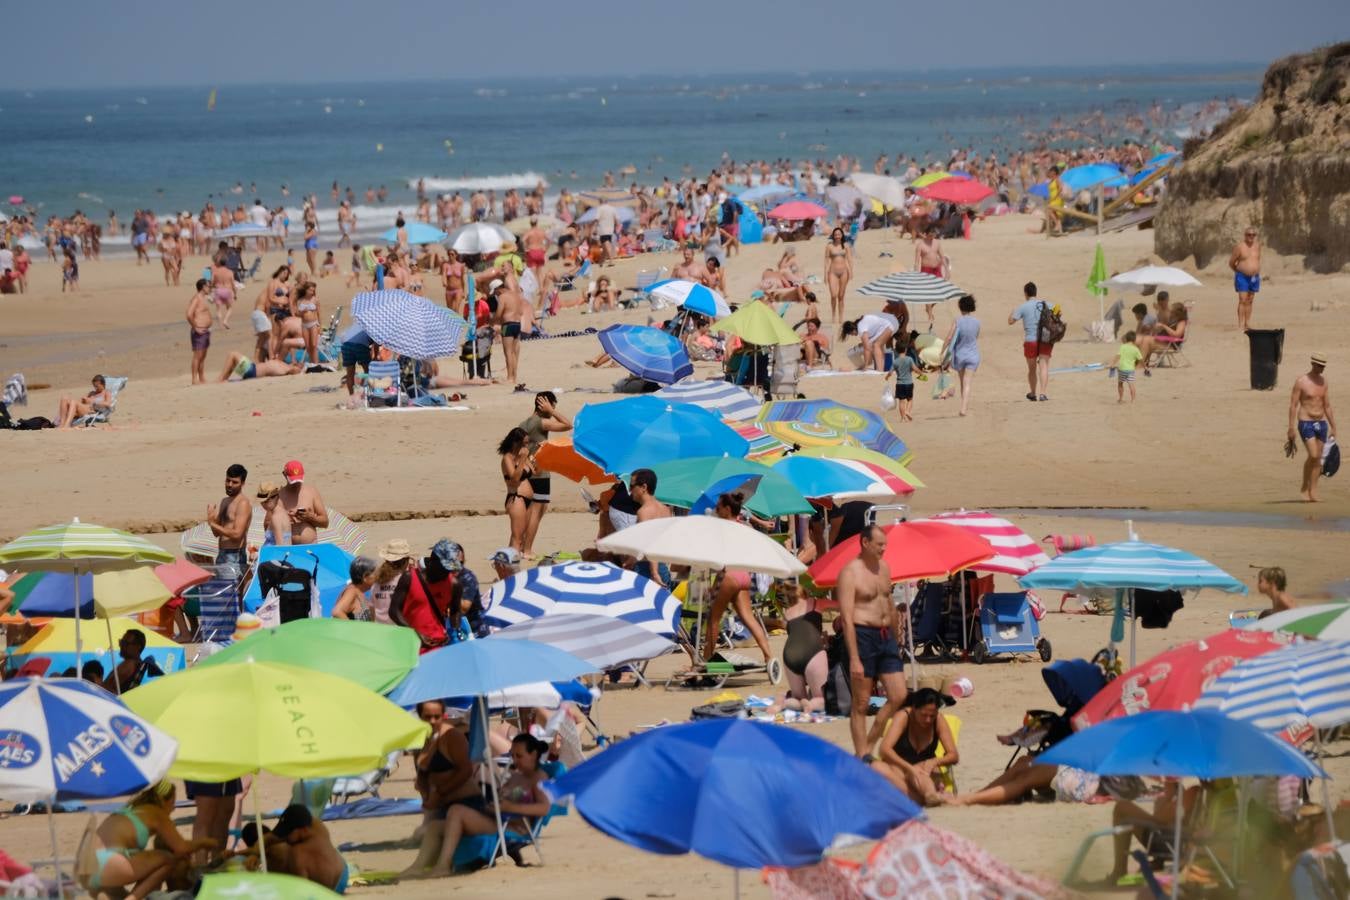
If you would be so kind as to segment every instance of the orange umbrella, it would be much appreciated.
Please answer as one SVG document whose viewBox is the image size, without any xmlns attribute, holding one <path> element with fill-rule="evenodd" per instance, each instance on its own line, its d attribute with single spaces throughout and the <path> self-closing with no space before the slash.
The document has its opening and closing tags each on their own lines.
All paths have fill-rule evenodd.
<svg viewBox="0 0 1350 900">
<path fill-rule="evenodd" d="M 555 473 L 575 482 L 587 482 L 593 484 L 599 484 L 614 481 L 613 476 L 607 474 L 593 462 L 580 455 L 574 448 L 570 440 L 555 442 L 549 442 L 542 445 L 535 455 L 535 461 L 541 470 Z"/>
</svg>

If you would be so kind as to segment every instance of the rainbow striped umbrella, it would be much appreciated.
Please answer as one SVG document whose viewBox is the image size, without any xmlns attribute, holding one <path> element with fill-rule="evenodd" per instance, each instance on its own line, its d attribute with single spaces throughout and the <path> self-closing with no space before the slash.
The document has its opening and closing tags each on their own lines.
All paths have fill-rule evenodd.
<svg viewBox="0 0 1350 900">
<path fill-rule="evenodd" d="M 874 450 L 893 459 L 903 459 L 908 452 L 904 442 L 891 430 L 882 416 L 875 412 L 824 399 L 778 401 L 765 404 L 756 421 L 765 430 L 781 439 L 804 446 L 821 446 L 852 444 Z"/>
<path fill-rule="evenodd" d="M 367 532 L 344 515 L 329 508 L 329 526 L 319 530 L 315 542 L 336 544 L 352 555 L 357 555 L 368 539 Z M 218 551 L 217 540 L 207 524 L 203 522 L 184 533 L 180 542 L 183 553 L 214 560 Z M 264 513 L 260 507 L 254 507 L 246 542 L 251 549 L 263 546 L 265 535 L 264 524 Z"/>
<path fill-rule="evenodd" d="M 148 541 L 124 531 L 81 522 L 77 518 L 71 522 L 39 528 L 21 536 L 0 548 L 0 564 L 10 565 L 27 572 L 48 571 L 75 573 L 101 572 L 141 567 L 149 564 L 170 563 L 175 560 L 173 555 Z"/>
<path fill-rule="evenodd" d="M 749 446 L 745 458 L 757 461 L 763 461 L 781 456 L 789 449 L 790 445 L 763 430 L 754 423 L 729 419 L 723 421 L 748 442 Z"/>
</svg>

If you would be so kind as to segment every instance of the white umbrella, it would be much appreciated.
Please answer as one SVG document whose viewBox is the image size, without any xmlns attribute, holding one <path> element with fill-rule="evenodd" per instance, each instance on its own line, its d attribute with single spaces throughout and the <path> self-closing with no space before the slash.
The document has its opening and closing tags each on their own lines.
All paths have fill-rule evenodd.
<svg viewBox="0 0 1350 900">
<path fill-rule="evenodd" d="M 1186 272 L 1178 268 L 1167 266 L 1154 266 L 1150 265 L 1115 275 L 1103 283 L 1107 287 L 1123 288 L 1141 290 L 1146 287 L 1174 287 L 1201 286 L 1201 282 Z"/>
<path fill-rule="evenodd" d="M 461 226 L 450 233 L 446 240 L 446 246 L 462 254 L 496 254 L 507 242 L 514 246 L 516 238 L 507 228 L 495 223 L 475 222 Z"/>
<path fill-rule="evenodd" d="M 536 216 L 522 216 L 507 222 L 505 226 L 513 235 L 522 236 L 534 226 L 546 232 L 562 228 L 564 223 L 552 215 L 538 215 Z M 537 219 L 535 223 L 531 223 L 531 218 Z"/>
<path fill-rule="evenodd" d="M 903 207 L 905 201 L 904 188 L 898 180 L 889 176 L 866 173 L 854 173 L 849 176 L 850 180 L 862 193 L 892 209 Z"/>
<path fill-rule="evenodd" d="M 781 577 L 796 576 L 805 571 L 805 566 L 781 545 L 755 529 L 737 522 L 709 516 L 686 516 L 648 520 L 596 541 L 598 550 L 661 562 L 720 570 L 729 567 Z"/>
</svg>

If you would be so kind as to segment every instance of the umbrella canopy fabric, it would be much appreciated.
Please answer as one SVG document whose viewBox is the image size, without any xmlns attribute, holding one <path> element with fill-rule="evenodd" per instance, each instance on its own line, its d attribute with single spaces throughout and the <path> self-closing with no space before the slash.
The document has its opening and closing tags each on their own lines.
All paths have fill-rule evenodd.
<svg viewBox="0 0 1350 900">
<path fill-rule="evenodd" d="M 173 761 L 176 745 L 173 739 L 128 710 L 113 694 L 79 678 L 20 678 L 0 683 L 0 797 L 17 802 L 115 797 L 133 793 L 163 779 Z"/>
<path fill-rule="evenodd" d="M 693 405 L 667 402 L 651 395 L 642 395 L 604 403 L 585 405 L 575 416 L 573 441 L 576 450 L 609 472 L 625 473 L 666 460 L 698 456 L 745 456 L 749 443 L 712 413 Z"/>
<path fill-rule="evenodd" d="M 790 186 L 773 184 L 766 184 L 746 188 L 737 193 L 737 198 L 745 203 L 755 204 L 772 203 L 793 196 L 796 192 L 794 188 Z"/>
<path fill-rule="evenodd" d="M 735 421 L 728 419 L 727 424 L 749 443 L 750 448 L 746 455 L 748 459 L 764 462 L 780 457 L 790 449 L 788 444 L 764 431 L 752 422 L 742 421 Z M 755 406 L 757 412 L 759 404 Z"/>
<path fill-rule="evenodd" d="M 964 529 L 986 540 L 995 549 L 995 556 L 971 566 L 972 570 L 1009 574 L 1017 576 L 1024 575 L 1049 561 L 1049 557 L 1041 550 L 1040 545 L 1020 528 L 1008 520 L 983 511 L 961 511 L 942 513 L 922 521 L 936 521 Z"/>
<path fill-rule="evenodd" d="M 410 628 L 393 628 L 380 623 L 328 618 L 307 618 L 292 621 L 277 627 L 259 629 L 245 639 L 236 641 L 199 661 L 198 666 L 226 665 L 246 661 L 275 662 L 339 676 L 377 693 L 383 693 L 402 681 L 417 663 L 420 641 L 416 633 Z"/>
<path fill-rule="evenodd" d="M 560 649 L 530 640 L 484 640 L 467 641 L 442 647 L 422 655 L 413 671 L 389 695 L 390 700 L 401 706 L 411 707 L 420 702 L 451 696 L 486 696 L 494 692 L 542 681 L 563 681 L 597 671 L 596 667 Z"/>
<path fill-rule="evenodd" d="M 606 353 L 623 367 L 641 379 L 667 385 L 693 374 L 693 366 L 686 351 L 678 339 L 663 330 L 648 326 L 613 324 L 599 332 L 598 338 Z"/>
<path fill-rule="evenodd" d="M 1107 288 L 1104 282 L 1107 277 L 1107 267 L 1103 248 L 1099 240 L 1096 245 L 1093 264 L 1090 270 L 1085 286 L 1089 293 L 1102 298 L 1107 292 Z"/>
<path fill-rule="evenodd" d="M 590 614 L 551 614 L 518 622 L 493 633 L 489 639 L 529 640 L 555 647 L 583 660 L 599 671 L 628 663 L 654 658 L 676 650 L 676 644 L 669 638 L 620 618 Z"/>
<path fill-rule="evenodd" d="M 969 205 L 977 204 L 991 196 L 995 193 L 994 189 L 974 179 L 946 178 L 918 190 L 919 195 L 931 200 Z"/>
<path fill-rule="evenodd" d="M 747 343 L 762 346 L 800 344 L 802 339 L 769 305 L 756 301 L 751 301 L 741 306 L 736 312 L 714 323 L 713 330 L 737 336 Z"/>
<path fill-rule="evenodd" d="M 725 481 L 756 482 L 753 491 L 744 503 L 756 515 L 770 517 L 797 514 L 810 514 L 814 509 L 789 480 L 768 466 L 750 460 L 730 457 L 697 457 L 670 461 L 651 467 L 657 476 L 657 500 L 690 510 L 715 485 Z"/>
<path fill-rule="evenodd" d="M 868 463 L 902 479 L 915 488 L 924 487 L 924 483 L 911 471 L 903 461 L 892 458 L 874 450 L 845 443 L 836 445 L 806 446 L 801 449 L 800 454 L 827 459 L 840 459 L 855 460 Z M 912 457 L 912 453 L 907 453 L 904 458 Z"/>
<path fill-rule="evenodd" d="M 904 187 L 898 180 L 890 176 L 867 173 L 854 173 L 849 176 L 851 182 L 864 194 L 880 202 L 886 207 L 897 210 L 905 205 Z"/>
<path fill-rule="evenodd" d="M 338 511 L 328 508 L 329 525 L 317 532 L 316 542 L 336 545 L 353 555 L 357 555 L 368 540 L 367 531 Z M 207 523 L 203 522 L 186 531 L 179 542 L 183 553 L 214 560 L 218 552 L 218 542 Z M 248 547 L 256 549 L 265 544 L 264 512 L 259 506 L 255 506 L 246 539 Z"/>
<path fill-rule="evenodd" d="M 607 563 L 575 562 L 527 569 L 492 585 L 484 617 L 489 625 L 503 627 L 556 614 L 577 614 L 608 617 L 624 621 L 656 635 L 673 638 L 679 629 L 680 601 L 659 583 L 636 573 Z"/>
<path fill-rule="evenodd" d="M 144 539 L 123 531 L 77 521 L 38 528 L 19 537 L 0 548 L 0 564 L 17 568 L 25 572 L 51 571 L 56 572 L 101 572 L 174 562 L 173 555 Z"/>
<path fill-rule="evenodd" d="M 181 595 L 183 591 L 203 583 L 211 578 L 211 573 L 199 566 L 185 559 L 179 559 L 172 563 L 162 564 L 155 567 L 155 575 L 173 596 Z"/>
<path fill-rule="evenodd" d="M 283 776 L 302 778 L 336 777 L 376 769 L 390 752 L 420 747 L 429 731 L 427 725 L 381 697 L 345 679 L 322 672 L 279 663 L 244 660 L 233 664 L 195 667 L 131 690 L 122 697 L 129 708 L 178 740 L 178 754 L 170 772 L 176 777 L 217 783 L 264 770 Z"/>
<path fill-rule="evenodd" d="M 447 233 L 427 223 L 414 221 L 406 223 L 404 227 L 408 244 L 413 245 L 440 243 L 448 237 Z M 381 234 L 380 240 L 391 243 L 398 241 L 398 228 L 394 227 Z"/>
<path fill-rule="evenodd" d="M 890 428 L 885 419 L 874 411 L 851 406 L 827 399 L 785 400 L 765 404 L 756 418 L 759 423 L 782 422 L 805 423 L 837 430 L 849 436 L 855 444 L 878 452 L 894 459 L 903 459 L 908 453 L 905 444 Z"/>
<path fill-rule="evenodd" d="M 329 617 L 339 595 L 348 582 L 352 556 L 339 546 L 332 544 L 315 543 L 304 545 L 264 545 L 258 550 L 257 564 L 276 560 L 284 561 L 313 573 L 317 567 L 316 587 L 322 616 Z M 250 612 L 256 612 L 265 599 L 261 592 L 260 579 L 254 577 L 242 598 L 244 608 Z"/>
<path fill-rule="evenodd" d="M 515 244 L 515 235 L 505 227 L 494 223 L 474 222 L 461 226 L 450 233 L 446 239 L 447 246 L 463 255 L 496 254 L 505 243 Z"/>
<path fill-rule="evenodd" d="M 887 544 L 882 557 L 888 568 L 892 582 L 945 577 L 993 557 L 995 552 L 988 541 L 959 527 L 944 523 L 915 521 L 885 526 Z M 837 544 L 813 563 L 808 572 L 817 586 L 830 587 L 836 584 L 844 567 L 861 553 L 861 535 L 855 535 Z"/>
<path fill-rule="evenodd" d="M 1213 709 L 1229 717 L 1250 723 L 1261 729 L 1272 731 L 1308 722 L 1318 729 L 1335 728 L 1350 721 L 1350 641 L 1323 640 L 1298 644 L 1237 663 L 1210 684 L 1196 703 L 1195 709 Z"/>
<path fill-rule="evenodd" d="M 903 271 L 889 274 L 869 282 L 857 289 L 859 293 L 866 296 L 880 297 L 888 301 L 911 303 L 936 303 L 960 298 L 966 291 L 943 279 L 928 273 Z"/>
<path fill-rule="evenodd" d="M 1243 660 L 1268 654 L 1286 645 L 1287 641 L 1265 633 L 1231 629 L 1210 637 L 1184 643 L 1134 667 L 1108 683 L 1073 718 L 1074 727 L 1081 729 L 1122 716 L 1133 715 L 1150 710 L 1189 710 L 1214 680 Z"/>
<path fill-rule="evenodd" d="M 266 225 L 262 225 L 252 222 L 240 222 L 223 229 L 218 229 L 213 233 L 218 237 L 269 237 L 274 235 L 272 228 Z"/>
<path fill-rule="evenodd" d="M 1201 282 L 1183 270 L 1175 267 L 1150 265 L 1117 274 L 1104 281 L 1107 286 L 1141 290 L 1150 286 L 1171 287 L 1202 286 Z"/>
<path fill-rule="evenodd" d="M 351 308 L 353 317 L 365 330 L 374 341 L 398 354 L 418 361 L 458 355 L 468 323 L 450 309 L 435 305 L 422 297 L 400 290 L 381 290 L 359 294 L 353 298 Z"/>
<path fill-rule="evenodd" d="M 196 900 L 238 900 L 245 897 L 255 900 L 325 900 L 342 896 L 308 879 L 274 873 L 240 871 L 208 874 L 202 880 Z"/>
<path fill-rule="evenodd" d="M 1231 593 L 1247 593 L 1247 588 L 1235 578 L 1207 561 L 1181 550 L 1137 540 L 1130 540 L 1084 548 L 1061 555 L 1018 580 L 1023 588 L 1075 591 L 1110 589 L 1186 590 L 1212 588 Z"/>
<path fill-rule="evenodd" d="M 859 204 L 863 201 L 864 195 L 854 184 L 840 183 L 825 188 L 824 194 L 835 207 L 838 215 L 841 219 L 856 216 Z"/>
<path fill-rule="evenodd" d="M 612 482 L 614 478 L 590 460 L 577 453 L 570 439 L 552 440 L 542 445 L 536 453 L 535 462 L 539 470 L 555 473 L 575 482 L 585 482 L 596 484 Z"/>
<path fill-rule="evenodd" d="M 31 659 L 50 659 L 49 673 L 58 673 L 90 661 L 98 661 L 106 674 L 111 672 L 116 660 L 116 650 L 105 647 L 90 646 L 88 639 L 81 640 L 81 649 L 77 655 L 77 620 L 72 618 L 56 618 L 49 622 L 10 655 L 9 665 L 16 670 Z M 111 632 L 111 643 L 115 649 L 124 633 L 133 629 L 141 631 L 147 642 L 143 657 L 152 659 L 167 674 L 186 668 L 186 655 L 184 647 L 128 618 L 115 618 L 106 621 Z M 104 629 L 101 624 L 95 631 L 99 641 L 103 641 Z"/>
<path fill-rule="evenodd" d="M 865 497 L 882 497 L 888 495 L 883 491 L 877 492 L 873 478 L 846 465 L 842 461 L 822 459 L 793 454 L 776 461 L 771 467 L 774 472 L 784 478 L 804 496 L 811 498 L 840 498 L 859 499 Z"/>
<path fill-rule="evenodd" d="M 870 480 L 869 488 L 859 496 L 893 498 L 903 497 L 914 492 L 915 487 L 904 479 L 873 463 L 847 459 L 830 459 L 829 462 L 851 469 L 862 474 Z M 841 500 L 854 499 L 847 492 L 836 495 Z"/>
<path fill-rule="evenodd" d="M 723 380 L 705 380 L 685 379 L 653 392 L 656 396 L 672 402 L 688 403 L 712 412 L 724 420 L 744 421 L 755 419 L 762 404 L 751 393 L 744 388 Z"/>
<path fill-rule="evenodd" d="M 1151 711 L 1106 722 L 1076 733 L 1036 758 L 1039 764 L 1069 766 L 1102 775 L 1120 775 L 1192 777 L 1208 780 L 1237 777 L 1290 775 L 1302 778 L 1326 777 L 1325 773 L 1294 748 L 1253 726 L 1209 709 L 1186 712 Z"/>
<path fill-rule="evenodd" d="M 766 535 L 741 523 L 706 515 L 655 519 L 636 524 L 597 541 L 595 546 L 603 552 L 616 553 L 667 563 L 687 565 L 719 570 L 729 567 L 781 577 L 793 577 L 805 571 L 805 566 L 781 545 Z"/>
<path fill-rule="evenodd" d="M 721 719 L 658 728 L 623 741 L 544 786 L 555 799 L 570 797 L 585 821 L 612 837 L 644 850 L 669 855 L 692 852 L 732 867 L 757 869 L 766 866 L 802 866 L 817 862 L 828 849 L 850 839 L 873 839 L 923 813 L 902 793 L 891 788 L 876 772 L 839 748 L 804 731 L 743 720 Z"/>
<path fill-rule="evenodd" d="M 938 170 L 924 173 L 915 178 L 908 186 L 917 190 L 950 178 L 961 177 L 958 173 Z"/>
<path fill-rule="evenodd" d="M 1249 630 L 1285 632 L 1323 640 L 1350 640 L 1350 602 L 1341 602 L 1304 606 L 1271 615 L 1257 621 L 1248 626 Z"/>
<path fill-rule="evenodd" d="M 802 200 L 794 200 L 776 206 L 767 214 L 768 218 L 791 220 L 808 220 L 824 218 L 828 216 L 828 210 L 813 202 Z"/>
<path fill-rule="evenodd" d="M 541 682 L 521 685 L 486 695 L 487 708 L 494 711 L 533 707 L 556 710 L 565 702 L 570 702 L 588 711 L 596 700 L 599 690 L 594 693 L 580 680 Z M 448 697 L 444 700 L 448 707 L 464 710 L 474 709 L 475 697 Z"/>
<path fill-rule="evenodd" d="M 631 206 L 610 205 L 616 215 L 617 221 L 621 224 L 625 225 L 635 220 L 638 212 Z M 576 220 L 578 224 L 588 224 L 597 220 L 600 206 L 593 206 L 587 210 Z"/>
<path fill-rule="evenodd" d="M 724 296 L 719 292 L 700 283 L 684 279 L 666 279 L 650 285 L 646 290 L 646 294 L 711 318 L 717 318 L 730 315 L 731 310 Z"/>
<path fill-rule="evenodd" d="M 86 618 L 123 616 L 158 609 L 173 595 L 156 574 L 155 567 L 147 565 L 134 569 L 126 569 L 92 575 L 86 574 L 77 575 L 61 572 L 38 572 L 26 576 L 14 587 L 16 610 L 29 618 L 49 616 L 75 616 L 76 581 L 79 580 L 80 616 Z"/>
</svg>

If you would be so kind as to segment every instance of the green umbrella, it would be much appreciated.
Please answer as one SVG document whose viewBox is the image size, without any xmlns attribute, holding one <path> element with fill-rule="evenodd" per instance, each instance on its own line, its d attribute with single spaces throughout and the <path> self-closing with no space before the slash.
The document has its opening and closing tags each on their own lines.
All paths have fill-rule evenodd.
<svg viewBox="0 0 1350 900">
<path fill-rule="evenodd" d="M 307 879 L 282 874 L 255 872 L 226 872 L 207 875 L 203 878 L 197 900 L 235 900 L 245 897 L 255 900 L 324 900 L 341 896 Z"/>
<path fill-rule="evenodd" d="M 1099 298 L 1099 307 L 1101 307 L 1099 318 L 1104 318 L 1104 298 L 1108 292 L 1105 283 L 1109 277 L 1102 245 L 1098 241 L 1096 248 L 1094 262 L 1086 283 L 1086 287 L 1089 292 Z"/>
<path fill-rule="evenodd" d="M 1249 628 L 1254 630 L 1267 631 L 1282 631 L 1323 640 L 1350 640 L 1350 602 L 1341 601 L 1323 604 L 1304 606 L 1276 613 L 1258 621 Z"/>
<path fill-rule="evenodd" d="M 809 514 L 814 509 L 786 477 L 763 464 L 735 457 L 717 457 L 707 456 L 668 461 L 651 467 L 657 478 L 657 500 L 689 509 L 714 486 L 739 478 L 749 481 L 758 478 L 757 486 L 745 505 L 758 516 L 773 517 L 800 513 Z"/>
<path fill-rule="evenodd" d="M 198 667 L 241 662 L 250 659 L 262 662 L 277 662 L 339 676 L 377 693 L 384 693 L 402 680 L 417 663 L 420 642 L 415 631 L 379 623 L 327 618 L 298 619 L 277 627 L 263 629 L 202 660 Z"/>
</svg>

